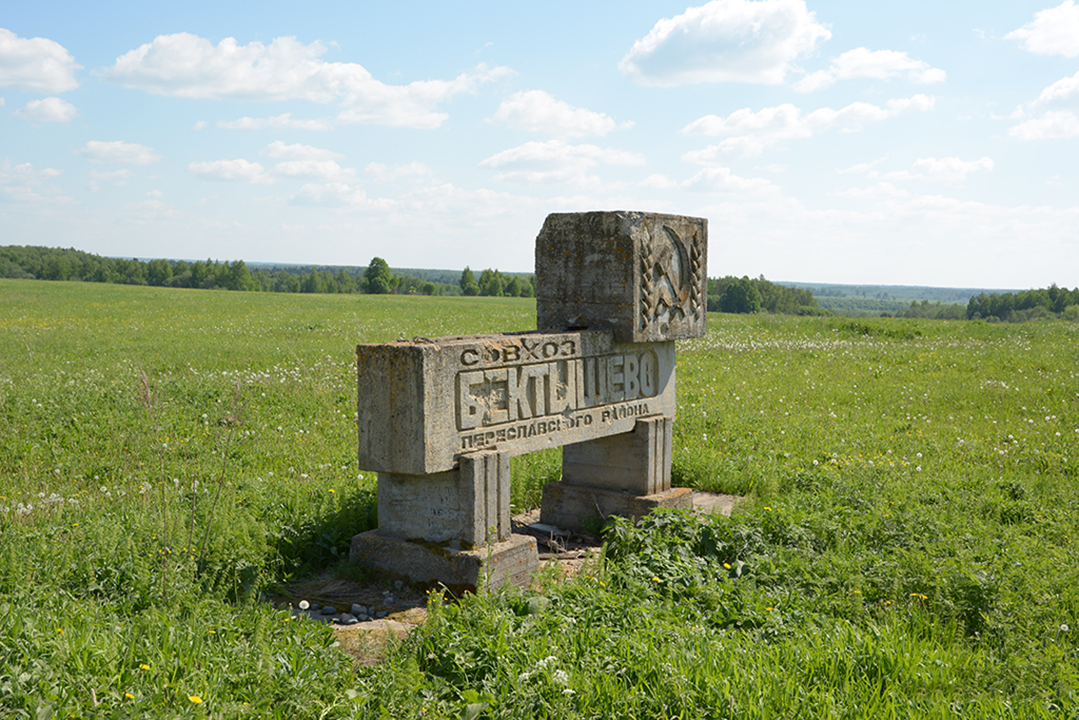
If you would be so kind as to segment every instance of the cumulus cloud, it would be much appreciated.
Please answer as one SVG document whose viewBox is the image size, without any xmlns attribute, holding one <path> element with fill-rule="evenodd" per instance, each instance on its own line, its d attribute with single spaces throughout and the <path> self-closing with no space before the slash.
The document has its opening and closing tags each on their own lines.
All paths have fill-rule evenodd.
<svg viewBox="0 0 1079 720">
<path fill-rule="evenodd" d="M 396 203 L 388 199 L 370 199 L 364 190 L 343 182 L 331 182 L 323 184 L 306 184 L 296 193 L 289 197 L 289 203 L 293 205 L 327 207 L 340 207 L 361 210 L 386 209 L 393 207 Z"/>
<path fill-rule="evenodd" d="M 726 117 L 711 115 L 699 118 L 681 130 L 685 135 L 730 136 L 718 144 L 682 155 L 684 161 L 711 165 L 727 157 L 750 157 L 758 155 L 769 147 L 788 140 L 808 138 L 819 132 L 835 128 L 843 132 L 856 132 L 869 123 L 882 121 L 908 111 L 924 112 L 934 107 L 934 99 L 922 94 L 911 97 L 890 100 L 882 107 L 862 102 L 856 102 L 839 109 L 821 108 L 804 115 L 800 109 L 790 103 L 757 111 L 747 108 L 738 110 Z"/>
<path fill-rule="evenodd" d="M 733 174 L 730 168 L 724 167 L 703 168 L 691 178 L 681 184 L 679 188 L 690 191 L 713 192 L 740 194 L 758 194 L 778 191 L 779 187 L 762 178 L 744 178 Z"/>
<path fill-rule="evenodd" d="M 1079 8 L 1073 0 L 1065 0 L 1061 5 L 1037 12 L 1033 20 L 1022 27 L 1005 35 L 1005 39 L 1019 40 L 1024 49 L 1035 54 L 1048 55 L 1062 55 L 1069 58 L 1079 56 Z"/>
<path fill-rule="evenodd" d="M 1054 106 L 1079 104 L 1079 71 L 1073 76 L 1063 78 L 1044 89 L 1032 104 L 1034 106 Z"/>
<path fill-rule="evenodd" d="M 215 180 L 237 181 L 255 184 L 270 184 L 274 182 L 273 178 L 265 173 L 263 166 L 258 163 L 253 163 L 243 159 L 226 160 L 193 162 L 188 165 L 188 171 L 204 179 Z"/>
<path fill-rule="evenodd" d="M 113 171 L 105 171 L 91 170 L 90 175 L 92 179 L 99 180 L 111 181 L 115 180 L 118 181 L 125 180 L 135 175 L 131 170 L 125 168 Z"/>
<path fill-rule="evenodd" d="M 425 80 L 403 85 L 387 85 L 375 79 L 363 66 L 353 63 L 327 62 L 322 59 L 328 48 L 319 41 L 306 45 L 292 37 L 277 38 L 267 45 L 256 41 L 241 46 L 234 38 L 224 38 L 217 45 L 190 32 L 159 36 L 152 41 L 122 55 L 102 74 L 105 80 L 154 94 L 197 99 L 232 99 L 252 101 L 282 101 L 299 99 L 340 106 L 337 121 L 417 128 L 436 128 L 449 116 L 436 110 L 439 104 L 461 93 L 474 92 L 480 84 L 511 73 L 509 68 L 481 65 L 450 80 Z M 246 117 L 227 127 L 256 127 L 270 122 Z"/>
<path fill-rule="evenodd" d="M 1009 134 L 1014 138 L 1025 141 L 1047 139 L 1071 138 L 1079 135 L 1079 112 L 1075 112 L 1079 105 L 1079 72 L 1073 76 L 1064 78 L 1045 88 L 1035 100 L 1030 104 L 1030 108 L 1045 112 L 1039 117 L 1029 117 L 1028 110 L 1020 105 L 1010 117 L 1012 119 L 1026 119 L 1009 129 Z"/>
<path fill-rule="evenodd" d="M 68 122 L 78 115 L 78 111 L 75 106 L 57 97 L 49 97 L 43 99 L 30 101 L 26 106 L 12 113 L 17 117 L 32 122 Z"/>
<path fill-rule="evenodd" d="M 25 163 L 12 167 L 7 159 L 0 163 L 0 193 L 14 201 L 30 203 L 71 203 L 72 199 L 62 195 L 58 189 L 46 183 L 62 174 L 62 170 L 51 168 L 35 169 L 31 163 Z"/>
<path fill-rule="evenodd" d="M 21 38 L 7 29 L 0 28 L 0 87 L 10 87 L 42 93 L 60 93 L 77 88 L 79 84 L 75 77 L 75 71 L 82 68 L 62 45 L 46 38 Z"/>
<path fill-rule="evenodd" d="M 381 163 L 371 162 L 365 168 L 365 172 L 377 180 L 384 182 L 394 181 L 403 178 L 414 178 L 433 175 L 434 170 L 422 162 L 414 161 L 409 163 L 390 166 Z"/>
<path fill-rule="evenodd" d="M 485 168 L 508 168 L 494 177 L 499 181 L 528 183 L 560 183 L 593 184 L 598 183 L 598 179 L 587 172 L 600 164 L 620 166 L 637 166 L 645 164 L 645 158 L 638 154 L 619 150 L 603 148 L 590 144 L 570 145 L 558 139 L 545 142 L 530 142 L 498 153 L 482 161 L 479 165 Z"/>
<path fill-rule="evenodd" d="M 85 147 L 75 152 L 86 157 L 90 162 L 136 165 L 150 164 L 161 160 L 162 156 L 155 154 L 151 148 L 139 144 L 120 141 L 88 141 Z"/>
<path fill-rule="evenodd" d="M 658 21 L 649 34 L 635 43 L 619 65 L 620 70 L 637 84 L 662 87 L 707 82 L 745 82 L 775 84 L 782 83 L 792 61 L 814 50 L 818 42 L 832 37 L 827 27 L 818 22 L 803 0 L 715 0 L 702 6 L 688 8 L 682 15 Z"/>
<path fill-rule="evenodd" d="M 852 199 L 866 199 L 897 198 L 908 197 L 909 193 L 905 190 L 897 187 L 891 183 L 885 182 L 880 182 L 873 185 L 862 188 L 852 188 L 836 192 L 836 196 Z"/>
<path fill-rule="evenodd" d="M 637 186 L 641 188 L 659 189 L 660 190 L 673 189 L 678 187 L 678 183 L 666 175 L 657 173 L 650 175 L 638 184 Z"/>
<path fill-rule="evenodd" d="M 257 130 L 268 128 L 285 128 L 315 131 L 323 131 L 332 129 L 332 124 L 326 120 L 312 119 L 305 120 L 292 118 L 291 113 L 283 113 L 283 114 L 266 118 L 254 118 L 246 116 L 234 121 L 219 121 L 215 124 L 223 129 Z"/>
<path fill-rule="evenodd" d="M 926 62 L 910 58 L 907 53 L 887 50 L 877 51 L 869 51 L 865 46 L 848 51 L 833 59 L 828 68 L 809 74 L 793 85 L 793 89 L 799 92 L 809 92 L 827 87 L 839 80 L 864 78 L 885 80 L 905 75 L 911 82 L 922 84 L 942 82 L 946 79 L 946 73 L 942 70 L 932 67 Z"/>
<path fill-rule="evenodd" d="M 988 157 L 983 157 L 977 160 L 969 161 L 964 161 L 957 157 L 938 158 L 930 157 L 915 160 L 910 171 L 900 171 L 884 174 L 882 178 L 898 180 L 925 179 L 938 180 L 949 182 L 959 182 L 965 180 L 967 175 L 974 172 L 991 172 L 994 167 L 994 161 Z"/>
<path fill-rule="evenodd" d="M 979 172 L 992 172 L 995 163 L 988 157 L 983 157 L 977 160 L 965 161 L 957 157 L 936 158 L 929 157 L 915 160 L 910 170 L 895 171 L 883 173 L 874 168 L 885 159 L 883 158 L 871 163 L 863 163 L 844 169 L 836 170 L 841 174 L 865 174 L 868 178 L 888 181 L 921 180 L 932 180 L 955 183 L 964 181 L 968 174 Z M 878 187 L 895 187 L 887 182 L 881 182 Z M 851 191 L 844 196 L 854 197 Z"/>
<path fill-rule="evenodd" d="M 342 154 L 325 149 L 299 143 L 290 145 L 280 141 L 275 141 L 269 144 L 265 153 L 271 157 L 286 160 L 337 160 L 343 158 Z"/>
<path fill-rule="evenodd" d="M 1055 110 L 1046 112 L 1043 116 L 1026 120 L 1009 129 L 1009 136 L 1024 141 L 1069 138 L 1079 136 L 1079 114 L 1069 110 Z"/>
<path fill-rule="evenodd" d="M 321 160 L 308 159 L 304 160 L 293 160 L 279 163 L 275 165 L 274 170 L 276 174 L 294 177 L 311 177 L 329 180 L 335 180 L 352 177 L 356 174 L 354 168 L 343 168 L 335 160 Z"/>
<path fill-rule="evenodd" d="M 603 136 L 614 130 L 632 128 L 633 122 L 617 123 L 606 114 L 574 107 L 563 101 L 558 100 L 544 91 L 534 90 L 514 94 L 501 103 L 492 119 L 516 129 L 562 137 Z"/>
</svg>

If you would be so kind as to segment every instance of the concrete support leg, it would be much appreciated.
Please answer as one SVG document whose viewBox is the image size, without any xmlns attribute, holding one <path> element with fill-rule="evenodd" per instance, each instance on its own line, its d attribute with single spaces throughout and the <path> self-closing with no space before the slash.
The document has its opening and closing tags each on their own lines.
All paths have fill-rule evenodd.
<svg viewBox="0 0 1079 720">
<path fill-rule="evenodd" d="M 419 584 L 444 584 L 455 590 L 475 590 L 508 582 L 523 586 L 539 564 L 534 540 L 511 535 L 509 455 L 489 450 L 462 456 L 458 469 L 427 475 L 380 473 L 378 477 L 378 529 L 354 536 L 349 557 L 352 562 L 400 576 Z"/>
<path fill-rule="evenodd" d="M 632 432 L 564 446 L 562 481 L 545 485 L 541 507 L 541 522 L 570 530 L 580 531 L 595 530 L 610 514 L 638 518 L 657 507 L 692 508 L 691 490 L 684 488 L 670 488 L 673 417 L 658 415 L 638 419 Z"/>
</svg>

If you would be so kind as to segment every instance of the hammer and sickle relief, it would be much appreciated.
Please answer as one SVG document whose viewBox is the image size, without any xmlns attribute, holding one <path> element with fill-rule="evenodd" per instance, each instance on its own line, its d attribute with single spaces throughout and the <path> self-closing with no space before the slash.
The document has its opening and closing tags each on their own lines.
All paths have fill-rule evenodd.
<svg viewBox="0 0 1079 720">
<path fill-rule="evenodd" d="M 661 233 L 654 233 L 651 257 L 646 261 L 651 263 L 651 288 L 646 282 L 641 289 L 648 297 L 642 307 L 645 311 L 642 320 L 642 327 L 658 322 L 660 334 L 665 335 L 670 331 L 670 323 L 686 318 L 685 308 L 690 296 L 690 287 L 693 281 L 690 275 L 689 258 L 684 243 L 671 228 L 664 226 Z"/>
</svg>

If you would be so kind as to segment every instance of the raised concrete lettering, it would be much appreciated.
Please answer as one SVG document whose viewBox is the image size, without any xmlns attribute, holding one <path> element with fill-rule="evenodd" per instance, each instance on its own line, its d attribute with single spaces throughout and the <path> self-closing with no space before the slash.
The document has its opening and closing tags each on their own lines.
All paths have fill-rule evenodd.
<svg viewBox="0 0 1079 720">
<path fill-rule="evenodd" d="M 631 431 L 638 417 L 660 414 L 673 417 L 675 410 L 675 352 L 673 343 L 615 344 L 609 332 L 576 332 L 462 337 L 358 346 L 359 467 L 369 470 L 409 475 L 422 475 L 452 470 L 462 454 L 491 449 L 514 455 Z"/>
</svg>

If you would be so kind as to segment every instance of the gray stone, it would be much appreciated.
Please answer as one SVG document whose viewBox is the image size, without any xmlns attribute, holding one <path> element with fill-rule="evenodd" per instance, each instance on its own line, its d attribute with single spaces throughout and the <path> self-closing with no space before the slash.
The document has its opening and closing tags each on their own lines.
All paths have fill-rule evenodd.
<svg viewBox="0 0 1079 720">
<path fill-rule="evenodd" d="M 367 614 L 367 608 L 362 605 L 356 604 L 352 604 L 351 609 L 351 614 L 355 616 L 361 616 Z"/>
<path fill-rule="evenodd" d="M 608 517 L 614 515 L 635 519 L 645 516 L 658 507 L 692 510 L 692 490 L 688 488 L 673 488 L 651 495 L 635 495 L 625 492 L 570 485 L 563 482 L 557 482 L 544 485 L 541 503 L 541 522 L 577 532 L 588 533 L 600 529 Z"/>
<path fill-rule="evenodd" d="M 381 619 L 387 617 L 389 613 L 386 611 L 380 611 L 376 613 L 375 618 L 377 619 Z"/>
<path fill-rule="evenodd" d="M 652 416 L 638 419 L 632 432 L 565 446 L 563 450 L 563 463 L 562 482 L 572 485 L 623 491 L 636 495 L 652 495 L 669 489 L 671 485 L 670 473 L 672 454 L 673 419 L 665 416 Z"/>
<path fill-rule="evenodd" d="M 614 342 L 610 332 L 536 333 L 476 336 L 358 346 L 358 459 L 360 469 L 407 475 L 428 475 L 456 468 L 463 454 L 493 449 L 513 455 L 632 431 L 637 417 L 658 414 L 675 416 L 675 343 L 622 344 Z"/>
<path fill-rule="evenodd" d="M 455 592 L 483 590 L 488 587 L 497 589 L 507 584 L 525 588 L 539 565 L 535 539 L 525 536 L 512 534 L 507 540 L 472 550 L 454 550 L 443 544 L 409 542 L 395 538 L 382 536 L 377 529 L 353 536 L 350 555 L 350 561 L 403 576 L 409 582 L 423 585 L 444 584 Z"/>
<path fill-rule="evenodd" d="M 337 613 L 336 607 L 329 606 L 325 606 L 320 609 L 321 614 L 326 615 L 333 615 Z"/>
<path fill-rule="evenodd" d="M 641 212 L 619 211 L 549 214 L 536 240 L 535 267 L 538 329 L 552 331 L 579 328 L 611 330 L 617 342 L 633 343 L 703 337 L 706 326 L 707 277 L 707 219 Z"/>
<path fill-rule="evenodd" d="M 342 613 L 337 619 L 338 624 L 345 625 L 352 625 L 358 622 L 357 618 L 352 615 L 348 613 Z"/>
<path fill-rule="evenodd" d="M 477 547 L 487 542 L 505 540 L 511 532 L 510 505 L 510 467 L 508 454 L 487 451 L 461 456 L 459 469 L 426 475 L 410 475 L 391 473 L 378 473 L 378 501 L 379 532 L 384 536 L 438 543 L 457 540 L 470 547 Z"/>
</svg>

